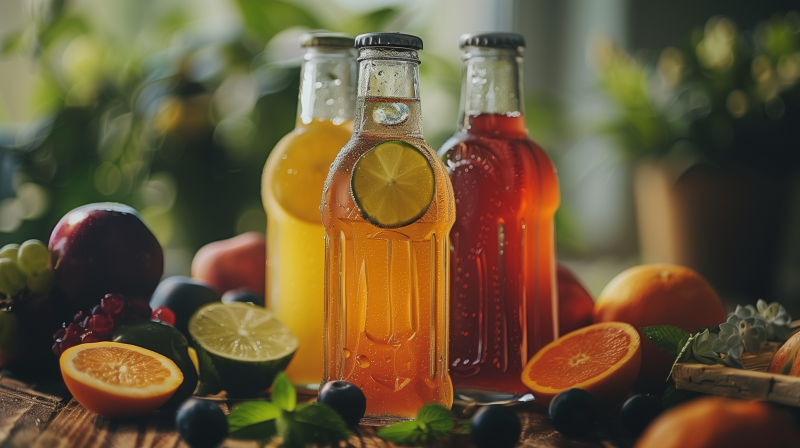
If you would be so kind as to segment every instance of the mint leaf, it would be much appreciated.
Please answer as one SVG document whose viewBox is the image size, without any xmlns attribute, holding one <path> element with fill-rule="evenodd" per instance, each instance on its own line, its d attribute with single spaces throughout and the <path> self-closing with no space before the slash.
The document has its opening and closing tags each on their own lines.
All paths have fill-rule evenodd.
<svg viewBox="0 0 800 448">
<path fill-rule="evenodd" d="M 406 421 L 393 424 L 387 427 L 381 428 L 377 431 L 377 435 L 383 439 L 401 445 L 409 445 L 429 443 L 435 440 L 435 437 L 430 436 L 431 440 L 429 440 L 429 436 L 420 426 L 417 421 Z"/>
<path fill-rule="evenodd" d="M 417 412 L 417 421 L 426 425 L 431 431 L 435 435 L 439 437 L 444 437 L 449 436 L 451 431 L 455 425 L 449 411 L 441 405 L 430 403 L 425 405 Z"/>
<path fill-rule="evenodd" d="M 248 440 L 255 440 L 268 441 L 277 434 L 276 423 L 276 419 L 266 421 L 247 426 L 235 432 L 229 432 L 228 437 L 233 439 Z"/>
<path fill-rule="evenodd" d="M 400 422 L 378 430 L 377 435 L 385 440 L 393 442 L 401 445 L 424 444 L 434 443 L 440 438 L 445 438 L 451 436 L 455 423 L 451 417 L 449 410 L 442 406 L 434 403 L 425 404 L 417 413 L 417 417 L 416 421 Z"/>
<path fill-rule="evenodd" d="M 326 445 L 337 446 L 339 442 L 347 439 L 350 432 L 341 416 L 330 408 L 320 403 L 310 403 L 299 407 L 293 412 L 283 412 L 276 422 L 277 431 L 283 440 L 284 448 L 304 448 L 308 445 Z"/>
<path fill-rule="evenodd" d="M 262 401 L 248 401 L 240 404 L 234 407 L 228 417 L 229 432 L 234 433 L 238 432 L 250 426 L 274 420 L 281 416 L 281 409 L 273 403 Z M 258 437 L 244 436 L 240 438 L 251 438 L 266 439 L 274 435 L 274 423 L 272 426 L 273 433 L 268 435 Z"/>
<path fill-rule="evenodd" d="M 671 367 L 666 381 L 670 380 L 672 376 L 672 373 L 676 364 L 680 362 L 684 362 L 689 359 L 693 357 L 693 351 L 692 347 L 694 340 L 697 335 L 690 335 L 689 337 L 682 339 L 678 346 L 680 347 L 676 358 Z"/>
<path fill-rule="evenodd" d="M 666 325 L 661 326 L 654 326 L 644 327 L 639 329 L 642 333 L 659 348 L 668 354 L 673 357 L 677 357 L 680 350 L 683 346 L 678 344 L 683 340 L 691 336 L 691 334 L 677 327 Z"/>
<path fill-rule="evenodd" d="M 294 411 L 296 404 L 296 392 L 291 383 L 283 372 L 280 372 L 276 377 L 273 383 L 271 391 L 271 400 L 273 404 L 286 411 Z"/>
</svg>

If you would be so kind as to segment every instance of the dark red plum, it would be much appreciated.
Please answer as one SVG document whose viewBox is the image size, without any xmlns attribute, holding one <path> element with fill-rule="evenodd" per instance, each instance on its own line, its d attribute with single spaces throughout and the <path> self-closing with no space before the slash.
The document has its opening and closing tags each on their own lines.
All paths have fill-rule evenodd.
<svg viewBox="0 0 800 448">
<path fill-rule="evenodd" d="M 127 205 L 115 203 L 94 203 L 77 208 L 66 214 L 55 227 L 51 235 L 49 244 L 56 280 L 55 296 L 63 303 L 59 303 L 62 313 L 72 313 L 95 306 L 107 293 L 119 293 L 127 297 L 150 297 L 157 286 L 162 275 L 164 266 L 163 251 L 158 241 L 136 211 Z"/>
</svg>

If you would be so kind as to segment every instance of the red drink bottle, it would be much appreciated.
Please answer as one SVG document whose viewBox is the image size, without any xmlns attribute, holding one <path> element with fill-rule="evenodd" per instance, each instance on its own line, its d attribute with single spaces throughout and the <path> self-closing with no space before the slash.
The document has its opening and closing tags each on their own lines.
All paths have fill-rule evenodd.
<svg viewBox="0 0 800 448">
<path fill-rule="evenodd" d="M 560 199 L 556 170 L 546 153 L 529 138 L 524 118 L 520 52 L 525 44 L 522 36 L 512 33 L 463 34 L 460 44 L 463 52 L 461 112 L 457 132 L 438 152 L 446 164 L 456 197 L 456 221 L 451 233 L 449 349 L 449 368 L 455 390 L 468 394 L 470 389 L 515 393 L 528 392 L 519 376 L 529 358 L 539 349 L 558 336 L 554 218 Z"/>
</svg>

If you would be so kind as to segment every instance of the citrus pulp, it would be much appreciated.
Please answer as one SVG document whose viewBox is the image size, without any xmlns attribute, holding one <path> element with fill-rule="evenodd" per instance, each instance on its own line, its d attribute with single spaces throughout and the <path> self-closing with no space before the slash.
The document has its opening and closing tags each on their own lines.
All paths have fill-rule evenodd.
<svg viewBox="0 0 800 448">
<path fill-rule="evenodd" d="M 532 391 L 537 401 L 546 405 L 560 392 L 572 388 L 579 388 L 591 393 L 602 407 L 612 405 L 622 400 L 632 388 L 639 373 L 641 358 L 639 333 L 631 325 L 619 322 L 605 322 L 591 325 L 572 332 L 546 345 L 530 359 L 521 376 L 523 383 Z"/>
</svg>

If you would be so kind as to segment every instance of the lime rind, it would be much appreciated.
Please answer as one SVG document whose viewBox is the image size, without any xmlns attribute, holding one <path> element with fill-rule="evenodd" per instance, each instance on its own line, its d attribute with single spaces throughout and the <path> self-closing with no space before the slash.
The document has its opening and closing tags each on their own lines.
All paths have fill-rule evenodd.
<svg viewBox="0 0 800 448">
<path fill-rule="evenodd" d="M 211 303 L 197 310 L 190 320 L 189 331 L 192 337 L 205 351 L 223 358 L 240 361 L 257 362 L 273 361 L 287 357 L 295 352 L 299 344 L 298 339 L 266 309 L 243 303 Z"/>
<path fill-rule="evenodd" d="M 420 219 L 428 210 L 435 194 L 435 176 L 429 161 L 419 149 L 404 141 L 387 141 L 376 146 L 362 155 L 356 163 L 351 178 L 351 191 L 353 199 L 359 208 L 364 219 L 381 228 L 396 228 L 406 226 Z"/>
</svg>

